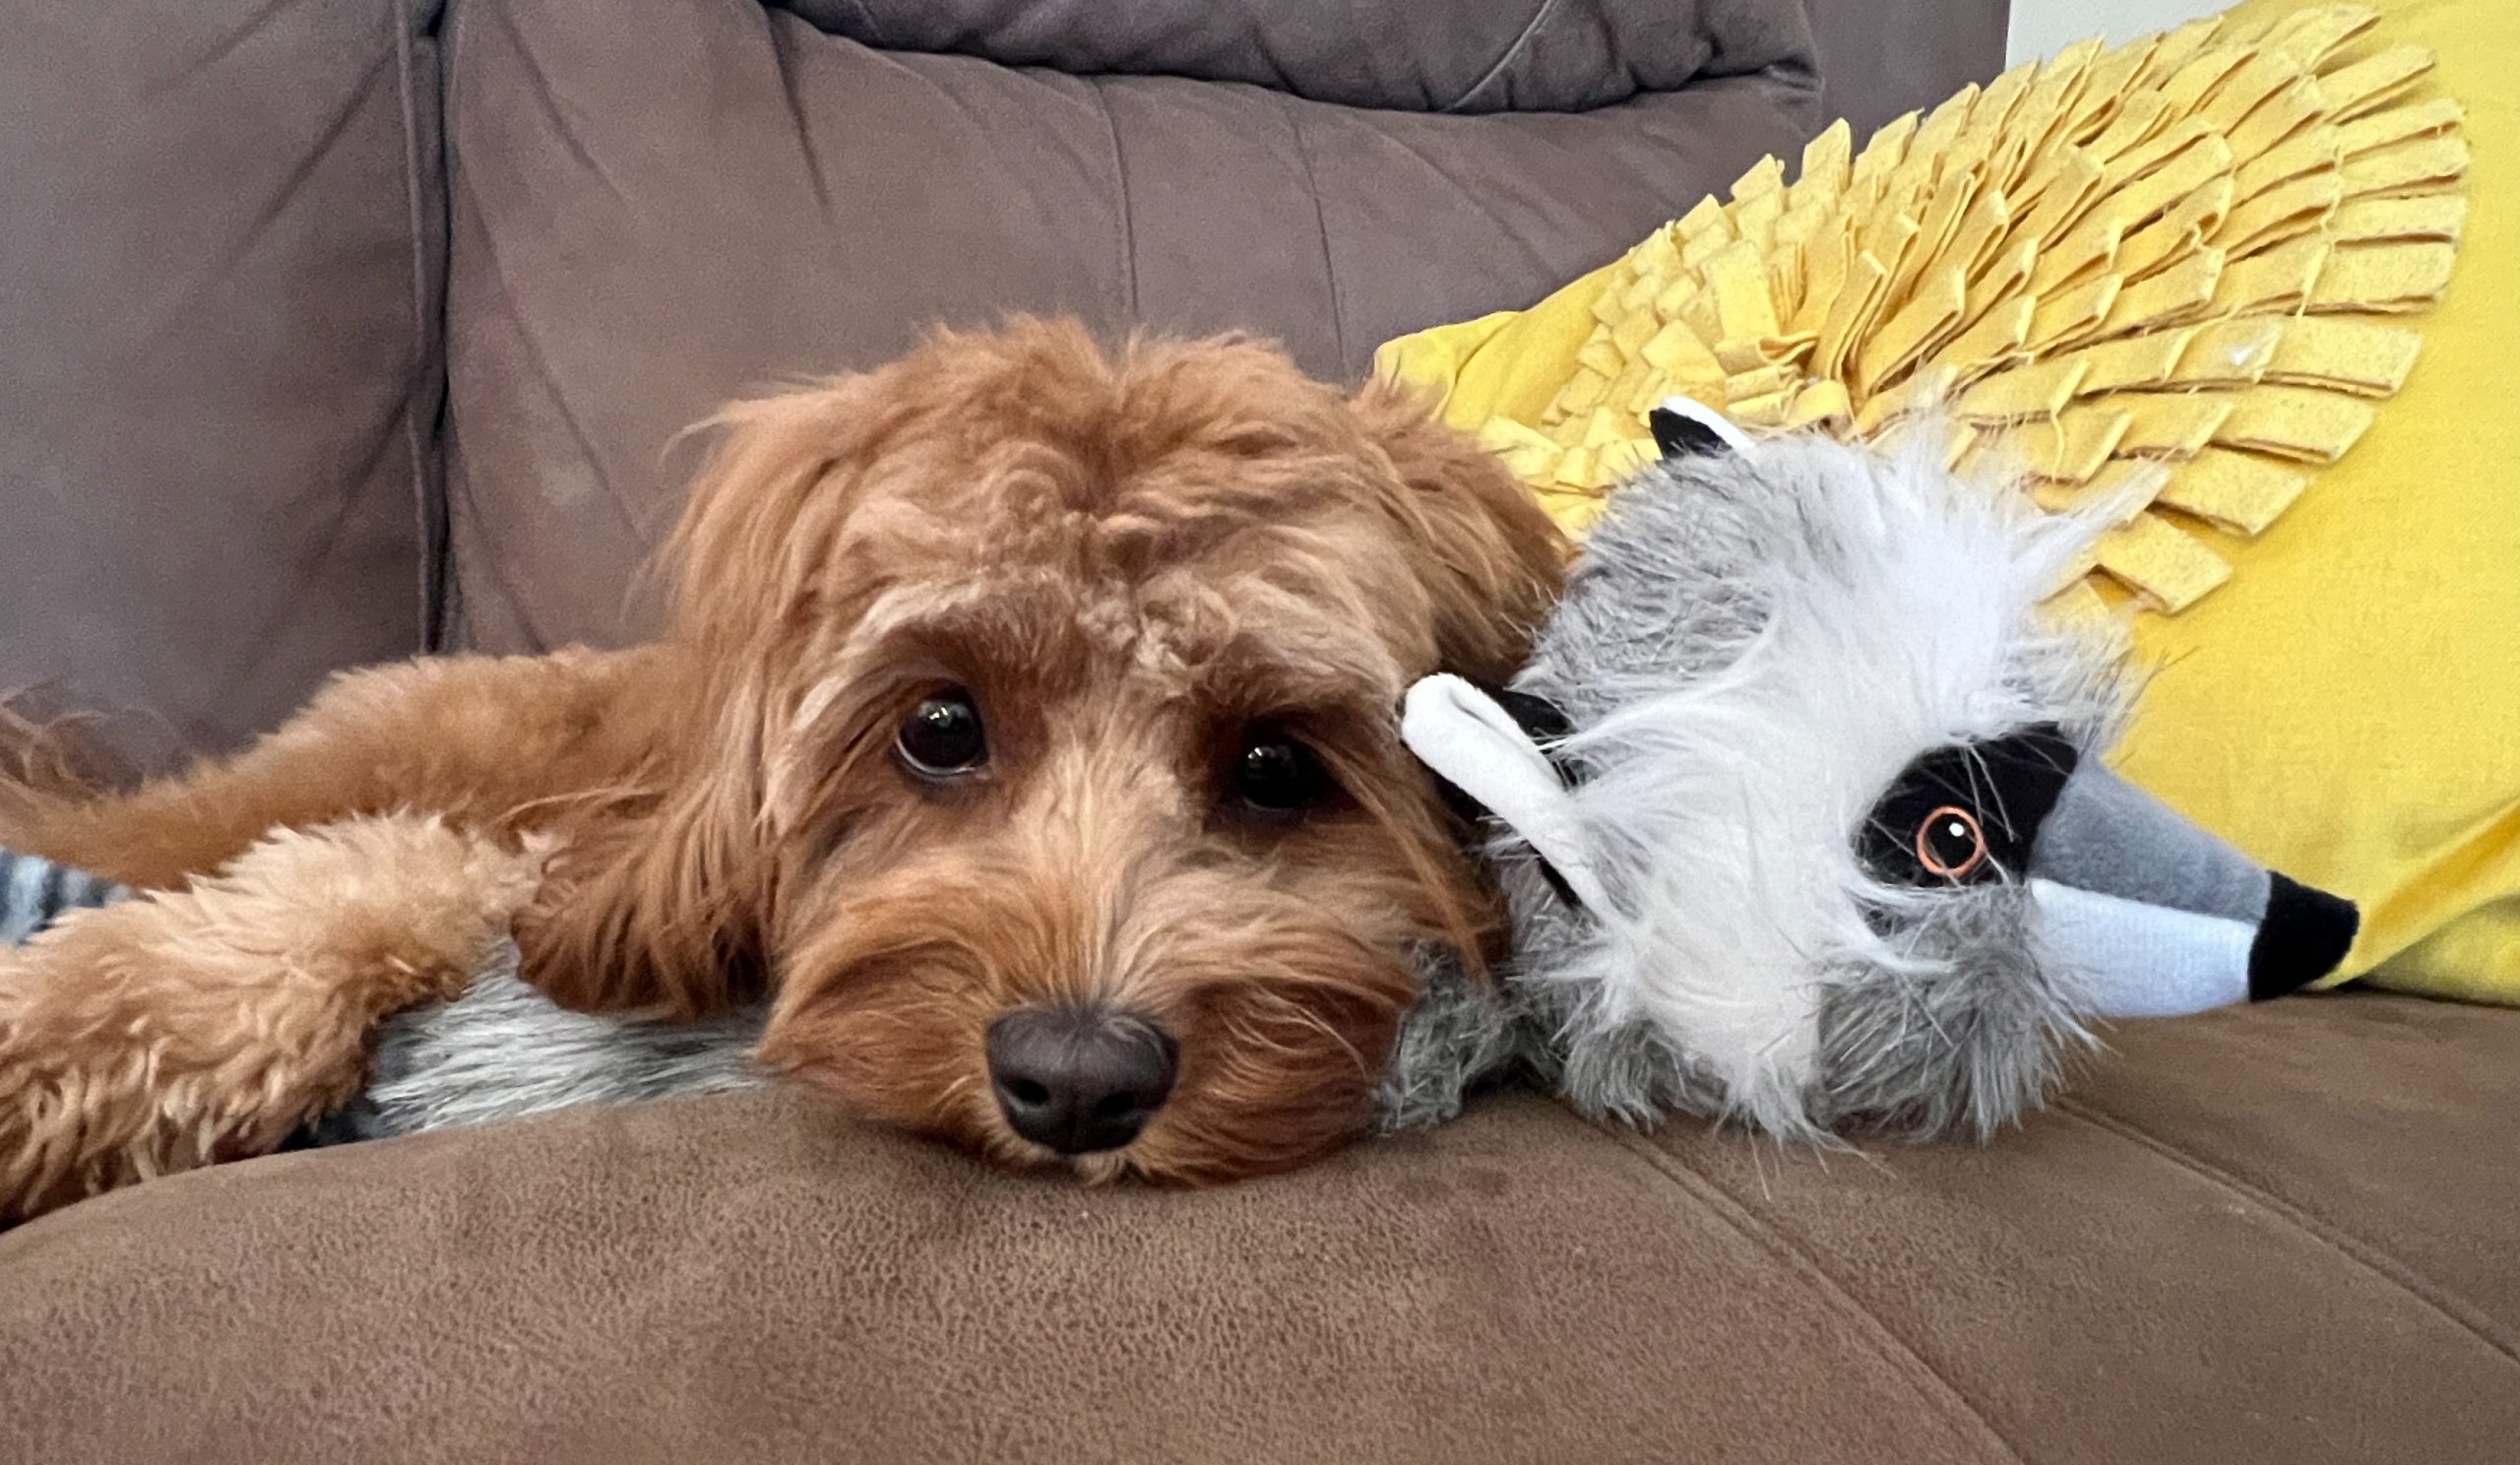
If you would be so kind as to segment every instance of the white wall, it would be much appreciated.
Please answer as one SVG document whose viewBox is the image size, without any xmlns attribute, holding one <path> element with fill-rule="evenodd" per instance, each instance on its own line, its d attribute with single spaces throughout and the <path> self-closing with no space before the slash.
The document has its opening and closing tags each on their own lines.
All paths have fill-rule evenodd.
<svg viewBox="0 0 2520 1465">
<path fill-rule="evenodd" d="M 2227 9 L 2230 0 L 2012 0 L 2008 44 L 2009 63 L 2050 55 L 2070 43 L 2097 33 L 2119 42 Z"/>
</svg>

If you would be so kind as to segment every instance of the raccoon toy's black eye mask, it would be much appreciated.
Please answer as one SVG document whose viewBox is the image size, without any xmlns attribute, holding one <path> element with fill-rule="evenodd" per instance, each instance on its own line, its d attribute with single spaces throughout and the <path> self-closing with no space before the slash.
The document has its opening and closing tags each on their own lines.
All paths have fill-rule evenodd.
<svg viewBox="0 0 2520 1465">
<path fill-rule="evenodd" d="M 2081 752 L 2051 724 L 1981 742 L 1936 748 L 1912 762 L 1873 808 L 1858 838 L 1858 854 L 1875 879 L 1923 890 L 1950 890 L 2004 881 L 2026 886 L 2033 900 L 2044 950 L 2062 969 L 2072 969 L 2097 1010 L 2112 1016 L 2158 1016 L 2281 995 L 2334 970 L 2349 950 L 2360 921 L 2353 904 L 2271 872 Z"/>
<path fill-rule="evenodd" d="M 1930 888 L 2021 878 L 2027 872 L 2032 845 L 2078 764 L 2079 751 L 2056 727 L 2044 725 L 1979 743 L 1938 748 L 1914 760 L 1874 807 L 1860 835 L 1859 854 L 1872 874 L 1885 882 Z"/>
<path fill-rule="evenodd" d="M 1507 688 L 1483 688 L 1512 718 L 1526 733 L 1544 744 L 1553 744 L 1571 735 L 1573 728 L 1567 716 L 1556 704 L 1536 695 Z M 1582 774 L 1563 759 L 1552 758 L 1571 783 L 1581 783 Z"/>
</svg>

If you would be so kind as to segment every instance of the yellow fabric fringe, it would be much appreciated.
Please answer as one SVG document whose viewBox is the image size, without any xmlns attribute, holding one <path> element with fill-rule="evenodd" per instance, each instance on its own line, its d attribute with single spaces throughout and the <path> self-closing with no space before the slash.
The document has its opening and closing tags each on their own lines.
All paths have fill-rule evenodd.
<svg viewBox="0 0 2520 1465">
<path fill-rule="evenodd" d="M 1644 414 L 1675 392 L 1709 403 L 1748 427 L 1880 437 L 1926 412 L 1947 419 L 1957 466 L 2027 476 L 2051 507 L 2097 489 L 2135 492 L 2128 521 L 2100 547 L 2091 588 L 2175 613 L 2228 579 L 2231 566 L 2198 531 L 2256 536 L 2365 431 L 2375 402 L 2404 385 L 2421 341 L 2400 319 L 2438 300 L 2464 223 L 2468 148 L 2455 102 L 2407 96 L 2433 64 L 2430 51 L 2379 42 L 2370 10 L 2337 4 L 2265 21 L 2206 20 L 2112 50 L 2092 40 L 1883 127 L 1858 154 L 1843 120 L 1806 146 L 1794 182 L 1773 157 L 1609 264 L 1536 307 L 1399 339 L 1377 355 L 1383 373 L 1445 388 L 1449 418 L 1480 431 L 1573 533 L 1587 528 L 1608 488 L 1653 455 Z"/>
</svg>

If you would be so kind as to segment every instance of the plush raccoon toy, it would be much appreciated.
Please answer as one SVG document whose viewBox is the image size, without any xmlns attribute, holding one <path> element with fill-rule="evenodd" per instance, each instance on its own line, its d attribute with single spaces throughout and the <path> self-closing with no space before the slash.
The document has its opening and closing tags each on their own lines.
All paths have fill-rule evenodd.
<svg viewBox="0 0 2520 1465">
<path fill-rule="evenodd" d="M 1613 493 L 1527 669 L 1497 696 L 1439 675 L 1412 689 L 1403 732 L 1418 756 L 1496 817 L 1495 859 L 1512 907 L 1516 958 L 1500 996 L 1438 982 L 1405 1037 L 1385 1099 L 1395 1125 L 1446 1116 L 1469 1086 L 1521 1067 L 1589 1111 L 1642 1120 L 1672 1111 L 1735 1118 L 1783 1137 L 1860 1129 L 1987 1134 L 2045 1099 L 2095 1021 L 2179 1014 L 2290 992 L 2335 969 L 2358 927 L 2354 906 L 2260 867 L 2103 765 L 2128 699 L 2111 634 L 2045 615 L 2040 603 L 2081 570 L 2108 513 L 2043 514 L 2013 485 L 1974 483 L 1947 472 L 1926 443 L 1890 457 L 1806 434 L 1753 442 L 1697 404 L 1674 400 L 1653 415 L 1664 458 Z"/>
</svg>

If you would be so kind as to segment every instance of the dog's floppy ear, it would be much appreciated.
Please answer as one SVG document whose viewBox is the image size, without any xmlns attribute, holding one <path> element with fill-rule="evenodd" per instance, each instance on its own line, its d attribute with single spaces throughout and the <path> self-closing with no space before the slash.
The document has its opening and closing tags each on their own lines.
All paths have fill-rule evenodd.
<svg viewBox="0 0 2520 1465">
<path fill-rule="evenodd" d="M 662 558 L 674 596 L 653 696 L 668 740 L 640 783 L 585 813 L 550 865 L 543 899 L 517 923 L 526 975 L 557 1002 L 584 1010 L 650 1012 L 686 1020 L 755 994 L 764 984 L 764 936 L 774 886 L 775 856 L 765 809 L 766 745 L 781 703 L 777 680 L 804 621 L 798 608 L 817 603 L 843 523 L 854 505 L 854 461 L 868 451 L 899 393 L 889 392 L 880 372 L 732 406 L 711 421 L 718 438 Z"/>
<path fill-rule="evenodd" d="M 732 783 L 758 776 L 747 764 L 721 767 L 713 778 L 694 768 L 668 775 L 653 805 L 591 817 L 548 861 L 542 893 L 515 924 L 524 976 L 561 1005 L 585 1011 L 634 1013 L 676 1020 L 694 1020 L 761 992 L 767 983 L 763 935 L 773 863 L 753 831 L 757 796 Z"/>
<path fill-rule="evenodd" d="M 831 378 L 810 387 L 729 405 L 697 429 L 713 437 L 713 449 L 694 478 L 684 509 L 659 560 L 673 590 L 671 637 L 724 652 L 738 650 L 806 597 L 831 564 L 831 547 L 856 502 L 854 467 L 914 405 L 892 386 L 893 366 L 868 373 Z"/>
<path fill-rule="evenodd" d="M 1433 595 L 1440 668 L 1487 684 L 1503 684 L 1517 670 L 1560 588 L 1568 550 L 1563 535 L 1497 456 L 1433 417 L 1428 402 L 1405 387 L 1377 381 L 1358 392 L 1351 407 L 1397 471 L 1402 492 L 1391 508 Z"/>
</svg>

